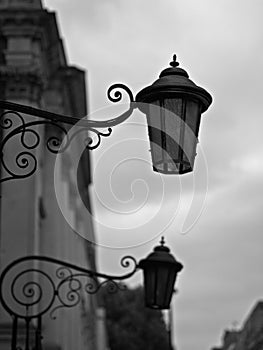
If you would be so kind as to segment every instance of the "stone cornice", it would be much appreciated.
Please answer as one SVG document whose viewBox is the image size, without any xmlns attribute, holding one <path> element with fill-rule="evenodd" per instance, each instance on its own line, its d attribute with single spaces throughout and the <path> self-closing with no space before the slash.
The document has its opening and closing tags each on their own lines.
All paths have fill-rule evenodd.
<svg viewBox="0 0 263 350">
<path fill-rule="evenodd" d="M 10 9 L 12 10 L 6 9 L 1 9 L 1 13 L 0 22 L 2 24 L 15 24 L 19 23 L 19 24 L 23 23 L 28 24 L 38 24 L 40 19 L 44 13 L 45 13 L 49 12 L 45 10 L 31 10 L 30 12 L 23 9 Z"/>
<path fill-rule="evenodd" d="M 22 79 L 30 80 L 32 82 L 37 83 L 41 85 L 44 85 L 46 80 L 42 71 L 37 67 L 31 67 L 27 66 L 23 67 L 5 66 L 0 66 L 0 80 L 4 80 L 6 81 L 9 79 L 19 80 Z"/>
<path fill-rule="evenodd" d="M 20 9 L 22 8 L 28 11 L 32 11 L 32 9 L 39 9 L 43 8 L 41 0 L 0 0 L 0 9 Z"/>
</svg>

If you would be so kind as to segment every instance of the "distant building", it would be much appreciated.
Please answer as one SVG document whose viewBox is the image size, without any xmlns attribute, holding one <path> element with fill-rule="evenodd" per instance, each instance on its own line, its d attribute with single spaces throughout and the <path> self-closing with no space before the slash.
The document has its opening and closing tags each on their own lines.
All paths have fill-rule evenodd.
<svg viewBox="0 0 263 350">
<path fill-rule="evenodd" d="M 222 347 L 216 347 L 211 349 L 214 350 L 231 350 L 235 349 L 235 346 L 238 340 L 240 333 L 239 331 L 233 330 L 226 330 L 223 337 L 223 343 Z"/>
<path fill-rule="evenodd" d="M 259 301 L 252 310 L 245 322 L 241 330 L 237 331 L 226 331 L 224 335 L 222 347 L 218 348 L 213 348 L 213 350 L 263 350 L 263 301 Z"/>
<path fill-rule="evenodd" d="M 80 200 L 72 174 L 72 161 L 81 148 L 67 151 L 63 155 L 63 159 L 58 166 L 60 192 L 63 198 L 64 208 L 74 224 L 73 228 L 68 225 L 59 208 L 55 194 L 53 177 L 55 156 L 49 152 L 45 144 L 41 144 L 30 151 L 38 162 L 38 170 L 28 178 L 4 182 L 1 187 L 0 230 L 0 270 L 19 257 L 30 255 L 43 255 L 58 258 L 86 268 L 96 269 L 94 238 L 92 216 L 87 215 L 79 204 Z M 81 118 L 87 114 L 85 72 L 77 67 L 68 65 L 62 41 L 60 37 L 55 13 L 44 9 L 40 0 L 0 0 L 0 98 L 14 102 L 24 104 L 65 115 L 70 115 Z M 44 350 L 59 349 L 67 350 L 74 349 L 79 350 L 86 349 L 101 350 L 106 348 L 103 320 L 103 311 L 98 307 L 96 295 L 85 295 L 79 305 L 73 308 L 57 309 L 56 321 L 47 316 L 42 321 L 43 346 Z M 78 184 L 85 206 L 90 208 L 89 188 L 91 183 L 89 153 L 86 149 L 79 161 Z M 11 317 L 0 307 L 0 350 L 10 349 L 11 337 Z M 46 139 L 56 132 L 60 136 L 61 130 L 51 125 L 35 127 L 41 138 Z M 8 161 L 12 162 L 19 153 L 21 145 L 15 143 L 5 150 Z M 25 326 L 21 324 L 18 340 L 23 341 Z M 4 137 L 6 131 L 2 128 L 0 137 Z M 83 239 L 81 234 L 89 238 L 88 240 Z M 31 350 L 34 339 L 32 338 Z"/>
</svg>

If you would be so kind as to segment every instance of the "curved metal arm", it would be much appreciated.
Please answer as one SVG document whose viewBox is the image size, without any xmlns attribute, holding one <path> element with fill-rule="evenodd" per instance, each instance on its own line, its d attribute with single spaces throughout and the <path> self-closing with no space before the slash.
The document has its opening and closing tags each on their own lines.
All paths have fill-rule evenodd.
<svg viewBox="0 0 263 350">
<path fill-rule="evenodd" d="M 126 85 L 119 83 L 110 86 L 107 92 L 107 96 L 110 101 L 115 103 L 121 101 L 123 97 L 123 93 L 119 90 L 124 90 L 128 94 L 130 102 L 130 108 L 125 112 L 118 117 L 103 121 L 98 121 L 78 118 L 55 113 L 24 105 L 2 100 L 0 100 L 0 109 L 11 111 L 17 113 L 23 113 L 34 117 L 41 118 L 51 121 L 53 123 L 63 123 L 73 125 L 77 124 L 86 128 L 106 128 L 116 126 L 124 121 L 129 118 L 135 108 L 137 107 L 132 93 L 130 89 Z M 116 90 L 114 94 L 112 95 L 113 90 Z"/>
<path fill-rule="evenodd" d="M 123 275 L 109 275 L 90 270 L 73 264 L 50 257 L 40 256 L 26 256 L 18 259 L 9 264 L 3 271 L 0 277 L 0 301 L 2 305 L 9 314 L 18 318 L 31 319 L 40 317 L 45 313 L 49 312 L 51 318 L 56 318 L 55 313 L 58 309 L 73 307 L 80 303 L 83 298 L 84 293 L 93 294 L 97 293 L 102 286 L 106 286 L 108 291 L 112 293 L 125 287 L 117 282 L 132 277 L 138 269 L 137 263 L 134 257 L 130 256 L 125 256 L 121 261 L 121 266 L 127 268 L 134 264 L 133 269 L 129 272 Z M 25 263 L 30 263 L 29 267 L 24 266 Z"/>
<path fill-rule="evenodd" d="M 0 162 L 5 172 L 3 176 L 0 180 L 2 182 L 14 179 L 22 179 L 30 176 L 36 171 L 38 164 L 37 159 L 32 151 L 40 145 L 41 135 L 34 126 L 44 125 L 48 125 L 52 126 L 53 135 L 45 141 L 47 149 L 53 153 L 60 153 L 65 151 L 75 136 L 83 132 L 91 132 L 86 139 L 86 148 L 90 150 L 96 149 L 101 144 L 101 138 L 110 136 L 112 131 L 111 127 L 115 126 L 123 122 L 129 118 L 135 108 L 137 107 L 131 90 L 123 84 L 114 84 L 108 90 L 107 95 L 109 100 L 114 103 L 122 101 L 123 95 L 123 91 L 127 93 L 130 105 L 128 110 L 123 113 L 118 117 L 103 121 L 97 121 L 85 119 L 80 119 L 75 117 L 62 115 L 27 106 L 0 100 L 0 111 L 3 111 L 0 117 L 0 132 L 2 128 L 2 138 L 0 141 Z M 4 150 L 10 140 L 14 140 L 15 138 L 20 140 L 22 151 L 15 155 L 13 160 L 5 159 L 5 154 Z M 69 131 L 65 125 L 76 125 L 78 129 L 69 135 Z M 37 119 L 27 121 L 25 114 Z M 97 131 L 102 128 L 107 129 L 107 131 Z"/>
</svg>

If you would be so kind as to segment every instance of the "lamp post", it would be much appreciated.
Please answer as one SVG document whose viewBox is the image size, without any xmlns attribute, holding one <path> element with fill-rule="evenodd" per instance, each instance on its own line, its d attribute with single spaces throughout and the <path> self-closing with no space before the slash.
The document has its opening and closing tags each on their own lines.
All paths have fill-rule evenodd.
<svg viewBox="0 0 263 350">
<path fill-rule="evenodd" d="M 39 109 L 6 101 L 0 101 L 0 110 L 4 111 L 0 116 L 0 128 L 2 132 L 2 138 L 0 144 L 1 183 L 8 181 L 24 179 L 34 174 L 38 166 L 38 160 L 32 151 L 40 145 L 41 136 L 34 127 L 40 125 L 49 125 L 60 132 L 60 137 L 55 133 L 45 141 L 47 149 L 52 153 L 60 153 L 65 151 L 75 136 L 79 133 L 89 131 L 90 136 L 86 140 L 86 149 L 95 150 L 100 144 L 103 137 L 109 137 L 112 132 L 112 128 L 128 119 L 136 108 L 146 114 L 150 141 L 153 170 L 164 174 L 183 174 L 193 170 L 201 114 L 206 111 L 212 101 L 211 95 L 202 88 L 194 84 L 189 78 L 185 70 L 178 68 L 178 64 L 174 56 L 169 68 L 162 71 L 158 80 L 151 85 L 141 90 L 134 99 L 132 92 L 125 84 L 113 84 L 108 91 L 108 97 L 110 101 L 116 103 L 122 100 L 123 92 L 127 93 L 130 102 L 128 110 L 117 117 L 106 121 L 96 121 L 72 117 L 49 112 Z M 52 258 L 41 256 L 28 256 L 15 260 L 4 269 L 0 277 L 0 302 L 13 319 L 12 349 L 16 349 L 17 326 L 19 319 L 24 319 L 28 328 L 31 319 L 37 319 L 35 349 L 41 349 L 41 318 L 44 314 L 49 312 L 52 318 L 57 308 L 67 308 L 77 305 L 81 299 L 81 293 L 85 292 L 91 294 L 96 293 L 102 285 L 108 284 L 113 292 L 119 287 L 116 281 L 127 279 L 134 275 L 139 269 L 143 269 L 145 289 L 145 306 L 157 309 L 168 309 L 170 304 L 176 278 L 183 266 L 172 255 L 162 239 L 161 243 L 144 259 L 137 263 L 133 257 L 127 256 L 122 259 L 121 263 L 122 267 L 129 267 L 132 260 L 134 266 L 133 270 L 121 276 L 112 276 L 94 271 Z M 21 150 L 14 158 L 15 166 L 11 167 L 5 156 L 5 148 L 12 139 L 20 140 Z M 56 271 L 55 276 L 51 276 L 47 273 L 37 268 L 30 268 L 24 264 L 33 261 L 56 265 Z M 44 279 L 49 286 L 48 304 L 43 304 L 44 289 L 41 284 Z M 69 134 L 68 125 L 76 125 L 77 129 L 73 134 Z M 17 283 L 26 276 L 39 276 L 27 280 L 25 284 Z M 17 285 L 21 288 L 17 294 Z M 28 140 L 26 135 L 30 136 L 30 144 Z M 40 309 L 35 306 L 41 304 Z M 68 291 L 65 295 L 65 287 Z M 18 307 L 18 312 L 14 307 Z"/>
</svg>

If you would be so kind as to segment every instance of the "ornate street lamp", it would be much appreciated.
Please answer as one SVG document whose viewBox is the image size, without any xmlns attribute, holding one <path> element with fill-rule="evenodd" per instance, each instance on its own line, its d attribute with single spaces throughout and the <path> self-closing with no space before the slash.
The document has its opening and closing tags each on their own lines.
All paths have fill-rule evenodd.
<svg viewBox="0 0 263 350">
<path fill-rule="evenodd" d="M 155 247 L 154 251 L 146 258 L 137 263 L 135 258 L 131 256 L 126 256 L 122 258 L 121 263 L 122 267 L 127 268 L 133 264 L 131 271 L 123 275 L 116 276 L 104 274 L 49 257 L 43 256 L 28 256 L 17 259 L 5 267 L 0 276 L 0 302 L 4 308 L 11 316 L 13 320 L 13 328 L 12 349 L 16 349 L 17 339 L 17 327 L 20 320 L 24 320 L 29 330 L 31 321 L 35 320 L 36 328 L 36 349 L 41 349 L 41 321 L 43 315 L 48 314 L 52 319 L 56 319 L 56 312 L 63 307 L 65 309 L 74 307 L 80 303 L 85 293 L 90 294 L 94 294 L 98 292 L 102 286 L 107 286 L 108 291 L 112 293 L 125 288 L 123 284 L 117 282 L 131 278 L 140 268 L 144 271 L 145 289 L 145 306 L 156 309 L 165 309 L 169 308 L 172 295 L 177 274 L 183 267 L 169 252 L 169 248 L 165 246 L 163 238 L 160 245 Z M 49 269 L 51 264 L 54 269 Z M 41 270 L 39 267 L 41 262 Z"/>
<path fill-rule="evenodd" d="M 147 258 L 140 261 L 138 265 L 144 272 L 145 306 L 155 309 L 169 309 L 170 304 L 172 296 L 177 275 L 177 273 L 181 271 L 184 266 L 174 258 L 172 254 L 170 254 L 170 250 L 165 244 L 163 236 L 159 246 L 155 247 L 153 252 L 149 254 Z"/>
<path fill-rule="evenodd" d="M 178 67 L 179 63 L 176 60 L 176 55 L 174 55 L 170 67 L 162 71 L 158 80 L 138 93 L 136 97 L 136 101 L 140 110 L 147 115 L 147 119 L 153 167 L 153 170 L 165 174 L 183 174 L 192 171 L 196 154 L 196 147 L 198 140 L 198 136 L 201 114 L 207 110 L 212 101 L 212 97 L 208 92 L 191 81 L 186 71 Z"/>
<path fill-rule="evenodd" d="M 32 128 L 37 125 L 49 125 L 53 126 L 55 136 L 51 136 L 46 142 L 47 149 L 53 153 L 63 152 L 69 145 L 73 137 L 83 131 L 90 131 L 90 136 L 87 140 L 86 148 L 93 150 L 99 146 L 102 137 L 110 136 L 113 127 L 127 120 L 136 107 L 146 114 L 152 155 L 153 170 L 165 174 L 183 174 L 193 170 L 201 114 L 206 111 L 212 101 L 211 95 L 204 89 L 196 85 L 189 79 L 185 70 L 179 67 L 174 54 L 174 60 L 170 63 L 171 67 L 162 71 L 158 80 L 138 93 L 135 100 L 130 89 L 123 84 L 115 84 L 110 87 L 107 94 L 110 101 L 115 103 L 121 101 L 123 95 L 121 90 L 127 93 L 130 101 L 129 109 L 116 118 L 104 121 L 96 121 L 61 115 L 26 106 L 0 100 L 0 110 L 4 111 L 0 116 L 0 128 L 3 132 L 3 137 L 0 143 L 0 163 L 4 171 L 2 172 L 0 182 L 25 178 L 32 175 L 37 170 L 37 160 L 32 150 L 40 145 L 40 135 Z M 16 169 L 10 167 L 4 156 L 4 149 L 10 140 L 19 137 L 23 151 L 15 157 Z M 66 124 L 78 126 L 78 130 L 70 136 Z M 26 134 L 34 138 L 34 143 L 27 144 Z M 38 119 L 27 121 L 25 118 L 26 114 Z M 55 130 L 60 131 L 61 139 L 59 139 Z M 97 130 L 106 128 L 107 132 Z"/>
</svg>

